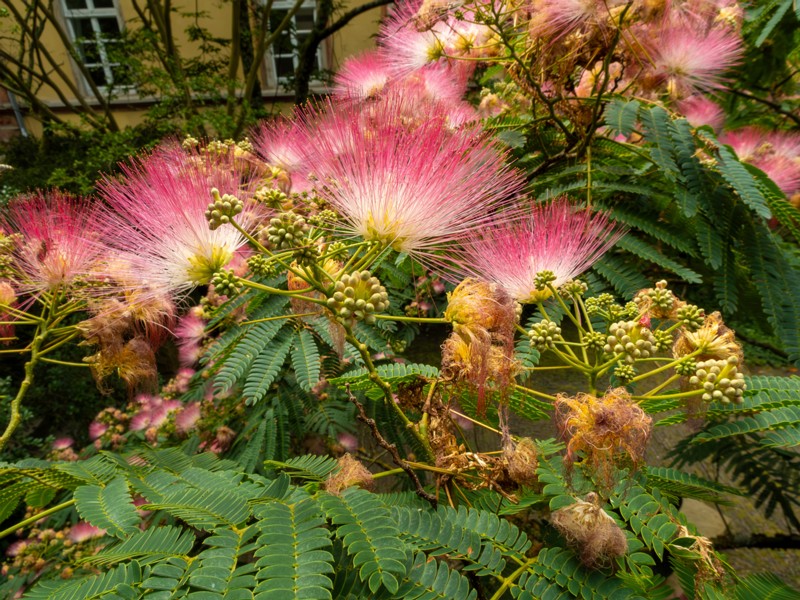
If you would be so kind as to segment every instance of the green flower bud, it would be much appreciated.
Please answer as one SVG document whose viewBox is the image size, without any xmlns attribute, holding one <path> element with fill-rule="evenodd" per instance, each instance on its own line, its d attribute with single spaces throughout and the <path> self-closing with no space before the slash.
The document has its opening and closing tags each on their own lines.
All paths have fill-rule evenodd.
<svg viewBox="0 0 800 600">
<path fill-rule="evenodd" d="M 208 205 L 205 216 L 208 221 L 211 230 L 215 230 L 223 224 L 229 223 L 233 217 L 241 213 L 244 206 L 243 202 L 234 196 L 227 194 L 220 196 L 220 191 L 216 188 L 212 188 L 211 194 L 214 201 Z"/>
<path fill-rule="evenodd" d="M 211 280 L 211 283 L 214 287 L 217 293 L 231 297 L 237 295 L 240 291 L 242 286 L 238 277 L 231 271 L 223 269 L 214 274 Z"/>
<path fill-rule="evenodd" d="M 554 347 L 554 342 L 562 339 L 561 333 L 561 329 L 555 322 L 548 320 L 544 320 L 534 324 L 528 334 L 532 346 L 541 352 L 547 349 Z"/>
</svg>

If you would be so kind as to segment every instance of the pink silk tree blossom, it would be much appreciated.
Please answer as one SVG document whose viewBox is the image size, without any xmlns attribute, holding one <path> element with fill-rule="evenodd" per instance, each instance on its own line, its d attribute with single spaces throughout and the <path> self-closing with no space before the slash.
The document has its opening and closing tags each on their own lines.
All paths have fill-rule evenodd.
<svg viewBox="0 0 800 600">
<path fill-rule="evenodd" d="M 123 168 L 123 178 L 107 179 L 100 184 L 100 192 L 107 205 L 103 218 L 109 225 L 108 243 L 118 251 L 113 277 L 126 287 L 138 287 L 173 296 L 182 296 L 197 285 L 208 283 L 215 272 L 226 266 L 246 243 L 246 237 L 230 224 L 211 230 L 204 213 L 212 200 L 211 191 L 214 187 L 222 194 L 232 194 L 244 202 L 244 211 L 235 218 L 244 229 L 251 229 L 259 217 L 257 207 L 251 200 L 256 180 L 252 173 L 243 174 L 229 158 L 186 153 L 178 147 L 163 147 Z"/>
<path fill-rule="evenodd" d="M 91 278 L 99 277 L 99 271 L 108 250 L 101 242 L 101 232 L 102 222 L 97 220 L 98 212 L 87 200 L 71 197 L 60 192 L 52 192 L 46 195 L 41 193 L 17 199 L 10 204 L 0 224 L 0 230 L 7 235 L 18 234 L 14 246 L 12 267 L 14 274 L 16 288 L 23 293 L 37 294 L 45 291 L 52 292 L 75 286 Z M 86 290 L 96 296 L 103 288 L 94 287 Z"/>
<path fill-rule="evenodd" d="M 615 226 L 605 214 L 574 208 L 566 198 L 560 198 L 548 204 L 537 204 L 527 216 L 513 221 L 506 221 L 477 232 L 465 245 L 466 250 L 462 258 L 462 274 L 500 284 L 516 300 L 522 303 L 535 302 L 549 296 L 536 289 L 535 280 L 538 273 L 549 271 L 555 275 L 554 288 L 559 286 L 586 271 L 621 238 L 624 232 Z"/>
</svg>

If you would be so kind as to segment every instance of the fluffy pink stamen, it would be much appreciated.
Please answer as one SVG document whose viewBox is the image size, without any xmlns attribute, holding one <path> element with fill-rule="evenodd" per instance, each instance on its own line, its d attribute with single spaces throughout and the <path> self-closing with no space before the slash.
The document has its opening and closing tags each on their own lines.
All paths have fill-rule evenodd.
<svg viewBox="0 0 800 600">
<path fill-rule="evenodd" d="M 525 302 L 536 295 L 535 276 L 542 271 L 550 271 L 556 275 L 554 286 L 558 286 L 578 276 L 589 268 L 609 249 L 617 242 L 624 232 L 615 226 L 605 214 L 575 209 L 567 199 L 558 199 L 549 204 L 535 206 L 530 215 L 520 219 L 500 221 L 495 226 L 476 233 L 465 245 L 466 249 L 462 263 L 462 273 L 500 284 L 518 301 Z"/>
</svg>

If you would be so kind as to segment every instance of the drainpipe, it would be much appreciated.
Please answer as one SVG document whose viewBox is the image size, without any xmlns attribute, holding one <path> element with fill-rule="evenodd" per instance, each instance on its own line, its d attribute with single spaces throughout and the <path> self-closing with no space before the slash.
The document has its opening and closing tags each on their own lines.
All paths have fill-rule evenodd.
<svg viewBox="0 0 800 600">
<path fill-rule="evenodd" d="M 12 110 L 13 110 L 20 132 L 23 137 L 28 137 L 29 133 L 25 126 L 24 122 L 24 118 L 22 114 L 18 103 L 15 96 L 11 91 L 7 90 L 7 92 Z"/>
</svg>

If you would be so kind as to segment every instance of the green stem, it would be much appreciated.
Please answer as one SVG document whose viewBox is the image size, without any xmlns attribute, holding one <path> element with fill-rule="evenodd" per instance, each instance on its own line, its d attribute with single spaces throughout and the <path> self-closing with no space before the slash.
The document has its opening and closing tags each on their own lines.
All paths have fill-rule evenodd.
<svg viewBox="0 0 800 600">
<path fill-rule="evenodd" d="M 374 474 L 372 476 L 373 479 L 378 479 L 384 477 L 400 474 L 405 472 L 403 468 L 396 468 L 393 469 Z"/>
<path fill-rule="evenodd" d="M 644 395 L 649 396 L 656 394 L 680 378 L 680 375 L 675 374 L 663 382 L 659 385 L 652 389 Z"/>
<path fill-rule="evenodd" d="M 692 390 L 684 392 L 669 394 L 649 396 L 648 395 L 636 396 L 630 396 L 634 400 L 661 400 L 692 397 L 693 396 L 703 394 L 706 390 L 701 389 L 697 390 Z"/>
<path fill-rule="evenodd" d="M 270 317 L 247 321 L 240 323 L 240 325 L 248 325 L 277 320 L 284 319 L 297 318 L 309 316 L 317 316 L 321 313 L 317 312 L 312 313 L 308 313 L 281 315 L 273 317 Z"/>
<path fill-rule="evenodd" d="M 11 403 L 9 421 L 4 432 L 0 438 L 0 452 L 4 449 L 9 440 L 21 421 L 21 403 L 33 381 L 34 375 L 34 368 L 40 357 L 40 347 L 44 343 L 47 330 L 43 331 L 44 327 L 40 325 L 36 331 L 30 348 L 31 356 L 24 366 L 24 370 L 25 376 L 18 390 L 17 394 Z"/>
<path fill-rule="evenodd" d="M 513 384 L 514 388 L 519 390 L 530 394 L 536 396 L 552 401 L 556 401 L 557 399 L 555 396 L 549 395 L 518 384 Z"/>
<path fill-rule="evenodd" d="M 432 324 L 436 323 L 437 324 L 449 323 L 450 321 L 445 318 L 437 318 L 415 317 L 393 315 L 375 314 L 375 318 L 378 319 L 388 320 L 402 322 L 425 323 Z"/>
<path fill-rule="evenodd" d="M 272 294 L 290 296 L 325 306 L 325 302 L 319 299 L 300 295 L 300 292 L 310 290 L 313 288 L 308 288 L 304 290 L 293 291 L 289 290 L 283 290 L 275 288 L 246 279 L 239 279 L 238 282 L 245 286 Z"/>
<path fill-rule="evenodd" d="M 65 361 L 45 357 L 40 355 L 40 360 L 44 362 L 62 365 L 64 366 L 81 367 L 90 367 L 91 365 L 87 363 L 81 363 Z"/>
<path fill-rule="evenodd" d="M 39 352 L 39 356 L 42 356 L 51 352 L 77 337 L 78 332 L 74 332 L 61 339 Z M 48 334 L 51 333 L 48 329 Z"/>
<path fill-rule="evenodd" d="M 75 504 L 75 499 L 73 499 L 60 504 L 45 510 L 34 515 L 0 532 L 0 539 L 16 531 L 34 523 L 41 519 L 71 506 Z"/>
<path fill-rule="evenodd" d="M 539 557 L 534 557 L 521 564 L 519 568 L 512 573 L 506 578 L 500 577 L 502 584 L 491 597 L 489 600 L 500 600 L 513 583 L 532 565 L 536 563 Z"/>
<path fill-rule="evenodd" d="M 631 383 L 635 383 L 648 377 L 668 370 L 687 358 L 691 358 L 700 354 L 702 350 L 696 350 L 696 351 L 688 355 L 679 358 L 657 368 L 648 371 L 631 379 Z"/>
</svg>

